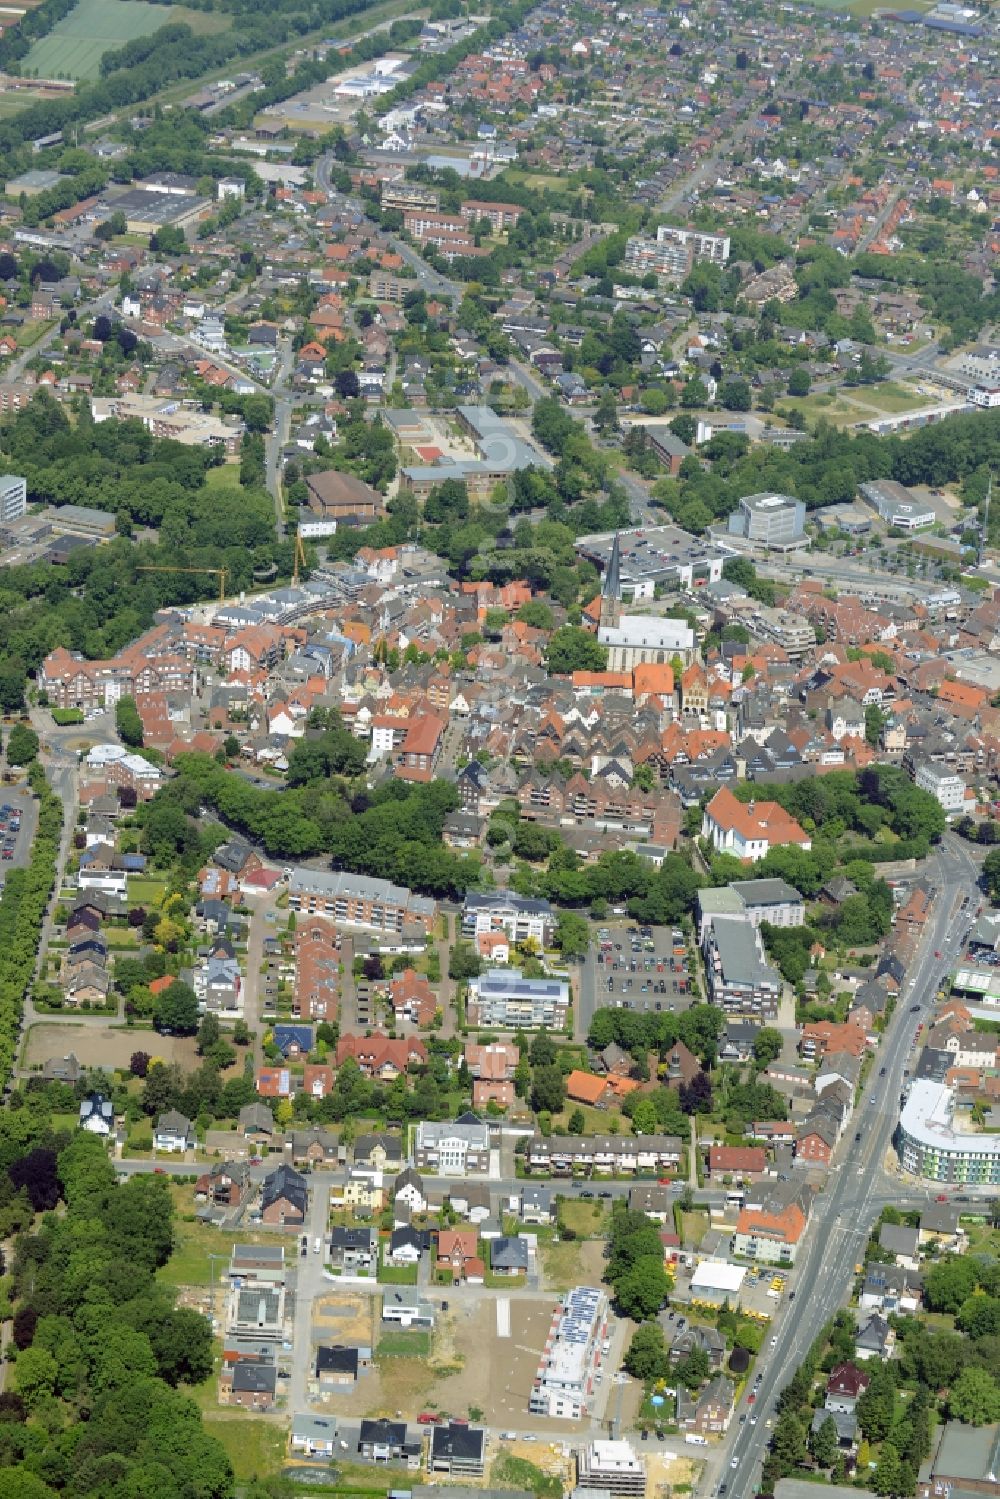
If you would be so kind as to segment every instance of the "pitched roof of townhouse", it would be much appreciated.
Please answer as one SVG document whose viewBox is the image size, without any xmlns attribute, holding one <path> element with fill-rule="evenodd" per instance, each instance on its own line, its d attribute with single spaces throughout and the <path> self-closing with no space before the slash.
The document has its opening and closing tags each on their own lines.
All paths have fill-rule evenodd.
<svg viewBox="0 0 1000 1499">
<path fill-rule="evenodd" d="M 773 1238 L 788 1243 L 797 1243 L 806 1226 L 806 1218 L 801 1208 L 793 1202 L 779 1212 L 769 1212 L 764 1210 L 745 1208 L 741 1210 L 737 1222 L 737 1233 Z"/>
</svg>

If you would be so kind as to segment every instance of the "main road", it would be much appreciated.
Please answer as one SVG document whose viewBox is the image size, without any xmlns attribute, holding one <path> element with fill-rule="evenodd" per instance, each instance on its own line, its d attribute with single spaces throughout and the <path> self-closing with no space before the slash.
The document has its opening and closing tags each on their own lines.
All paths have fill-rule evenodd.
<svg viewBox="0 0 1000 1499">
<path fill-rule="evenodd" d="M 759 1365 L 762 1379 L 752 1411 L 757 1424 L 733 1422 L 725 1441 L 708 1462 L 697 1492 L 745 1499 L 756 1493 L 769 1435 L 765 1420 L 774 1414 L 774 1402 L 824 1325 L 848 1299 L 855 1269 L 881 1206 L 913 1199 L 917 1205 L 931 1196 L 902 1186 L 886 1169 L 886 1158 L 898 1119 L 900 1094 L 917 1024 L 931 1014 L 937 989 L 957 956 L 972 921 L 979 868 L 966 847 L 953 834 L 946 834 L 935 860 L 937 893 L 929 922 L 876 1057 L 879 1070 L 868 1085 L 842 1141 L 825 1190 L 816 1199 L 795 1276 L 796 1302 L 786 1302 L 774 1321 L 771 1343 Z M 968 915 L 959 915 L 963 896 L 972 896 Z"/>
</svg>

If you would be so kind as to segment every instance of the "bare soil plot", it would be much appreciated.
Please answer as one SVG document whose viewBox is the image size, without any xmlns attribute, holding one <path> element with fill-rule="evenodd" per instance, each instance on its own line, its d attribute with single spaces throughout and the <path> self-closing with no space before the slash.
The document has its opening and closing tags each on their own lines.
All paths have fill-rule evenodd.
<svg viewBox="0 0 1000 1499">
<path fill-rule="evenodd" d="M 193 1070 L 198 1064 L 195 1038 L 166 1037 L 147 1031 L 82 1024 L 59 1020 L 39 1022 L 32 1026 L 25 1042 L 22 1063 L 24 1069 L 42 1065 L 48 1059 L 74 1053 L 82 1065 L 87 1067 L 126 1068 L 134 1051 L 143 1050 L 167 1063 L 178 1063 L 187 1070 Z"/>
</svg>

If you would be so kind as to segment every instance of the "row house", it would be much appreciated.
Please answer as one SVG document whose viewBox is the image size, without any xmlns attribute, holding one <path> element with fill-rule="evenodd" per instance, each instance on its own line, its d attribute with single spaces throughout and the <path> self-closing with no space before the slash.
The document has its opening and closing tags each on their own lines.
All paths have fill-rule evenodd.
<svg viewBox="0 0 1000 1499">
<path fill-rule="evenodd" d="M 680 1167 L 682 1143 L 679 1137 L 651 1135 L 637 1137 L 603 1136 L 552 1138 L 535 1136 L 529 1141 L 525 1159 L 528 1170 L 547 1172 L 557 1175 L 568 1175 L 578 1172 L 589 1174 L 614 1174 L 626 1172 L 668 1170 L 675 1171 Z"/>
</svg>

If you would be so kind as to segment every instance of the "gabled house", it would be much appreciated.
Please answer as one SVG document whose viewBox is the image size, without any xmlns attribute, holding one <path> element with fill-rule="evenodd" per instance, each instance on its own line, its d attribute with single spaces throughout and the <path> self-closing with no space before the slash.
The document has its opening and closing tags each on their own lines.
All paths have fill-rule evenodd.
<svg viewBox="0 0 1000 1499">
<path fill-rule="evenodd" d="M 87 1132 L 106 1137 L 111 1133 L 114 1121 L 114 1112 L 112 1103 L 101 1093 L 92 1093 L 81 1102 L 78 1119 L 79 1127 Z"/>
<path fill-rule="evenodd" d="M 169 1110 L 159 1116 L 154 1129 L 153 1142 L 155 1151 L 173 1153 L 184 1153 L 194 1145 L 195 1135 L 192 1121 L 176 1110 Z"/>
<path fill-rule="evenodd" d="M 874 1312 L 861 1326 L 855 1338 L 855 1355 L 857 1359 L 864 1360 L 874 1359 L 884 1362 L 890 1358 L 895 1344 L 895 1333 L 884 1318 Z"/>
<path fill-rule="evenodd" d="M 265 1178 L 261 1195 L 261 1219 L 266 1224 L 281 1227 L 300 1227 L 305 1221 L 308 1205 L 308 1188 L 304 1177 L 290 1166 L 283 1164 Z"/>
<path fill-rule="evenodd" d="M 824 1405 L 827 1411 L 853 1412 L 858 1400 L 868 1387 L 871 1376 L 851 1361 L 846 1361 L 836 1365 L 831 1372 L 827 1381 Z"/>
<path fill-rule="evenodd" d="M 353 1228 L 337 1226 L 331 1230 L 329 1242 L 329 1262 L 332 1267 L 355 1270 L 372 1270 L 377 1258 L 377 1236 L 375 1230 L 370 1228 Z"/>
</svg>

